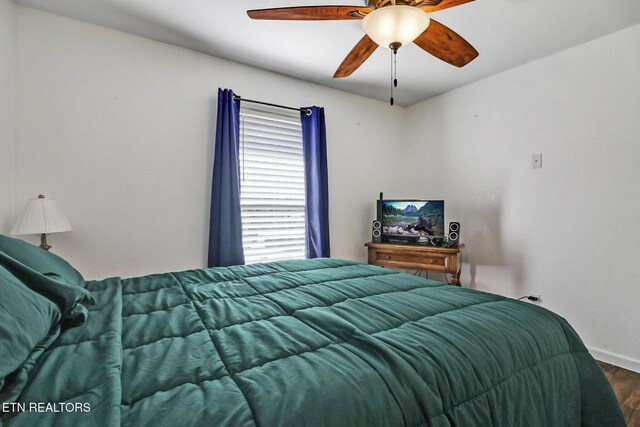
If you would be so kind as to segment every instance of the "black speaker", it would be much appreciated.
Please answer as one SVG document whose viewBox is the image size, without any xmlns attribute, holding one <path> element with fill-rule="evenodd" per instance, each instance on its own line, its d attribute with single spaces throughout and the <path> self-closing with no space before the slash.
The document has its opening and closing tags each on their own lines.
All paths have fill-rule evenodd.
<svg viewBox="0 0 640 427">
<path fill-rule="evenodd" d="M 458 222 L 450 222 L 449 225 L 449 230 L 447 242 L 447 246 L 450 247 L 455 247 L 459 246 L 460 240 L 460 223 Z"/>
<path fill-rule="evenodd" d="M 383 242 L 382 241 L 382 224 L 379 220 L 374 220 L 372 223 L 372 242 L 377 243 Z"/>
</svg>

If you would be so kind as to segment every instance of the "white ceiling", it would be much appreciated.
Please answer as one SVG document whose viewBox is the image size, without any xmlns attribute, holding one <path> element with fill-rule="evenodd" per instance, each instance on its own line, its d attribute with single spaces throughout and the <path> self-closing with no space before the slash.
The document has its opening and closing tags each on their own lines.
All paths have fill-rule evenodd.
<svg viewBox="0 0 640 427">
<path fill-rule="evenodd" d="M 331 78 L 339 64 L 363 35 L 359 21 L 258 21 L 249 19 L 245 10 L 263 8 L 317 5 L 365 5 L 363 0 L 186 0 L 15 0 L 20 4 L 239 62 L 380 100 L 389 100 L 390 50 L 380 48 L 350 77 L 339 79 Z M 640 0 L 477 0 L 470 3 L 432 14 L 433 18 L 453 29 L 468 41 L 480 52 L 480 56 L 466 67 L 459 69 L 434 58 L 413 44 L 398 51 L 398 87 L 395 93 L 396 104 L 406 106 L 514 67 L 602 36 L 640 23 Z"/>
</svg>

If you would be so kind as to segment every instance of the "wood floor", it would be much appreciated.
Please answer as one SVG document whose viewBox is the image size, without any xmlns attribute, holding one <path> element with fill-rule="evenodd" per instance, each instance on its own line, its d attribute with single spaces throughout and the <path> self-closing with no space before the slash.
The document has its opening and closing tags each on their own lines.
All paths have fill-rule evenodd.
<svg viewBox="0 0 640 427">
<path fill-rule="evenodd" d="M 621 405 L 628 427 L 640 427 L 640 373 L 636 373 L 613 365 L 602 362 L 598 362 L 610 382 Z"/>
</svg>

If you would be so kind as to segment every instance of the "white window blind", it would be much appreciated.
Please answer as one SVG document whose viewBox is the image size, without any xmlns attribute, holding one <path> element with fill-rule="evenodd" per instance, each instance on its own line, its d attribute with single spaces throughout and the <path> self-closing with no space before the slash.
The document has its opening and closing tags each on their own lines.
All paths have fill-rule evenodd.
<svg viewBox="0 0 640 427">
<path fill-rule="evenodd" d="M 240 171 L 241 189 L 240 196 L 243 233 L 243 246 L 246 264 L 252 263 L 305 258 L 305 188 L 301 125 L 299 115 L 293 115 L 283 111 L 262 110 L 241 105 L 240 114 Z"/>
</svg>

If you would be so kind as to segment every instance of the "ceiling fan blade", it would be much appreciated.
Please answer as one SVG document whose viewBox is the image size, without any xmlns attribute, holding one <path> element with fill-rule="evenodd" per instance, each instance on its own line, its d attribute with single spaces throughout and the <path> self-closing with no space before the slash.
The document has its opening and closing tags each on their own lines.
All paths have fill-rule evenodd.
<svg viewBox="0 0 640 427">
<path fill-rule="evenodd" d="M 419 36 L 414 41 L 419 47 L 438 58 L 457 67 L 462 67 L 476 58 L 480 54 L 468 42 L 452 30 L 444 25 L 432 19 L 427 29 Z"/>
<path fill-rule="evenodd" d="M 333 77 L 338 78 L 346 77 L 350 75 L 361 66 L 378 47 L 378 45 L 370 39 L 368 35 L 365 35 L 356 45 L 345 58 L 336 71 Z"/>
<path fill-rule="evenodd" d="M 425 12 L 430 13 L 446 9 L 464 4 L 468 3 L 475 0 L 442 0 L 439 4 L 433 5 L 427 5 L 419 6 L 421 10 Z"/>
<path fill-rule="evenodd" d="M 302 7 L 292 7 L 251 10 L 247 11 L 248 16 L 253 19 L 274 20 L 340 20 L 361 19 L 373 10 L 367 7 L 351 6 L 304 6 Z"/>
</svg>

